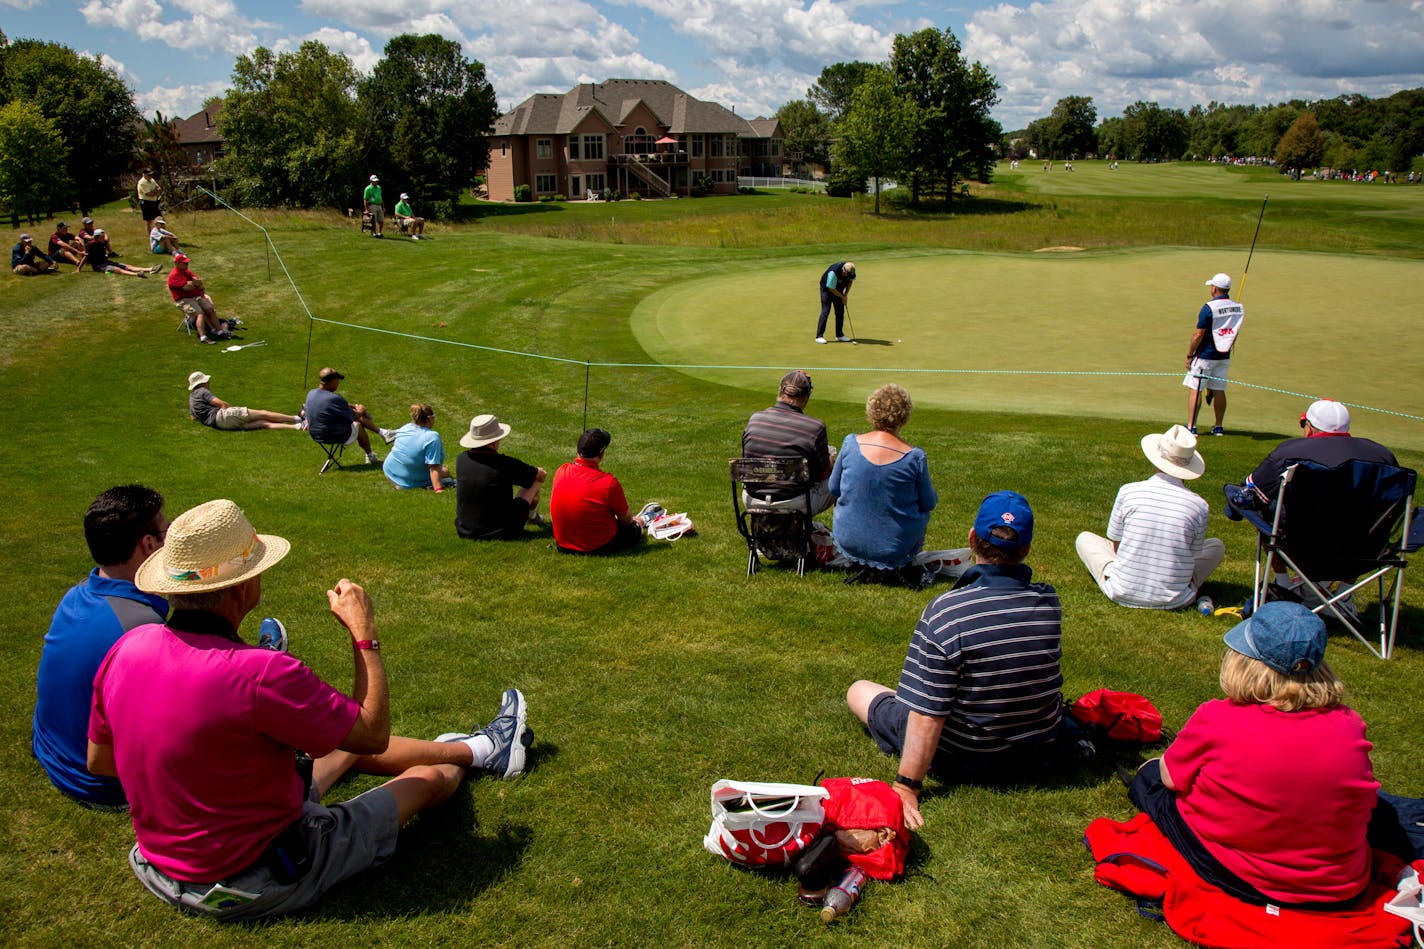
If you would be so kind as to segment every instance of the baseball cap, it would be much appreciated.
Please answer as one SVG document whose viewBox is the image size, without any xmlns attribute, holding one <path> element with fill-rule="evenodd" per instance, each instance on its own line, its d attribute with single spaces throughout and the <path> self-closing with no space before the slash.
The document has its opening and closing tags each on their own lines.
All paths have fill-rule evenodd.
<svg viewBox="0 0 1424 949">
<path fill-rule="evenodd" d="M 185 264 L 191 261 L 190 257 L 180 252 L 178 252 L 173 255 L 174 262 L 181 264 Z"/>
<path fill-rule="evenodd" d="M 324 382 L 334 380 L 343 380 L 346 378 L 343 373 L 328 367 L 323 370 L 319 376 L 319 381 Z"/>
<path fill-rule="evenodd" d="M 63 229 L 68 229 L 68 225 L 65 221 L 61 221 L 56 223 L 56 230 Z"/>
<path fill-rule="evenodd" d="M 104 229 L 95 229 L 93 233 L 96 237 L 104 235 L 106 233 Z"/>
<path fill-rule="evenodd" d="M 1318 431 L 1331 434 L 1344 434 L 1349 432 L 1350 420 L 1348 409 L 1341 403 L 1331 400 L 1318 400 L 1310 405 L 1306 412 L 1301 417 L 1302 428 L 1307 422 Z"/>
<path fill-rule="evenodd" d="M 1259 606 L 1251 616 L 1235 626 L 1224 637 L 1225 644 L 1234 651 L 1262 662 L 1278 672 L 1288 675 L 1311 673 L 1323 660 L 1327 641 L 1326 629 L 1322 619 L 1302 604 L 1289 601 L 1272 601 Z"/>
<path fill-rule="evenodd" d="M 26 233 L 22 233 L 19 238 L 19 242 L 32 242 L 31 235 Z"/>
<path fill-rule="evenodd" d="M 94 220 L 90 217 L 85 216 L 82 220 L 82 224 L 92 224 Z"/>
<path fill-rule="evenodd" d="M 1231 289 L 1232 283 L 1230 276 L 1224 273 L 1218 273 L 1204 283 L 1205 285 L 1228 291 Z"/>
<path fill-rule="evenodd" d="M 1013 555 L 1031 542 L 1033 533 L 1033 513 L 1026 499 L 1017 492 L 1005 490 L 987 495 L 981 503 L 974 524 L 975 534 L 982 540 Z M 1009 527 L 1017 532 L 1017 540 L 1012 540 L 993 536 L 991 530 L 999 526 Z"/>
<path fill-rule="evenodd" d="M 779 390 L 780 394 L 793 398 L 809 397 L 813 388 L 811 378 L 804 370 L 794 370 L 787 373 L 782 377 Z"/>
<path fill-rule="evenodd" d="M 369 176 L 369 182 L 376 182 L 379 180 L 377 175 L 373 174 Z"/>
<path fill-rule="evenodd" d="M 399 196 L 401 200 L 407 200 L 410 196 L 406 193 L 402 192 Z"/>
</svg>

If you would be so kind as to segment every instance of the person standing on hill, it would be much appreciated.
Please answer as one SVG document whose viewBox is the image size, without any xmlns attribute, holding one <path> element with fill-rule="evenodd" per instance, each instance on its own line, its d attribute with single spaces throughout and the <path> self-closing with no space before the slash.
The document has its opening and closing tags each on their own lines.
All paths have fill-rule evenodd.
<svg viewBox="0 0 1424 949">
<path fill-rule="evenodd" d="M 378 238 L 383 238 L 384 213 L 382 192 L 378 176 L 371 174 L 369 178 L 369 182 L 363 193 L 364 208 L 371 214 L 373 237 Z"/>
<path fill-rule="evenodd" d="M 849 343 L 850 338 L 844 335 L 844 323 L 846 302 L 856 276 L 856 268 L 854 262 L 838 262 L 833 264 L 822 274 L 818 284 L 821 304 L 815 340 L 819 344 L 826 344 L 825 332 L 828 316 L 833 307 L 835 312 L 837 341 Z"/>
<path fill-rule="evenodd" d="M 145 233 L 150 233 L 154 225 L 154 221 L 161 215 L 160 204 L 163 190 L 161 185 L 154 176 L 151 168 L 144 168 L 141 175 L 136 184 L 136 194 L 141 215 L 144 221 Z"/>
<path fill-rule="evenodd" d="M 1187 425 L 1192 434 L 1197 434 L 1197 417 L 1203 388 L 1207 403 L 1213 405 L 1215 418 L 1212 435 L 1224 435 L 1223 423 L 1227 405 L 1226 388 L 1231 351 L 1239 335 L 1245 311 L 1240 303 L 1229 298 L 1232 283 L 1230 275 L 1218 273 L 1205 283 L 1211 290 L 1211 299 L 1201 307 L 1186 359 L 1187 374 L 1182 383 L 1191 390 L 1188 399 L 1189 415 Z"/>
</svg>

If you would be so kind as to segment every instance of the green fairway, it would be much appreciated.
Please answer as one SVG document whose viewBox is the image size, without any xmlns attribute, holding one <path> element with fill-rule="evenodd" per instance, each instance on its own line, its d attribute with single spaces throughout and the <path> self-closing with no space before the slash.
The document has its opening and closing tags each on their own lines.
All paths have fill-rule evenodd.
<svg viewBox="0 0 1424 949">
<path fill-rule="evenodd" d="M 769 404 L 785 368 L 816 371 L 811 413 L 826 420 L 832 442 L 865 429 L 865 393 L 894 378 L 918 401 L 904 437 L 925 449 L 941 499 L 928 528 L 929 547 L 961 547 L 978 500 L 1001 487 L 1023 490 L 1035 508 L 1034 576 L 1057 587 L 1063 603 L 1066 694 L 1107 686 L 1150 695 L 1173 728 L 1215 695 L 1224 619 L 1116 608 L 1102 597 L 1072 550 L 1078 530 L 1103 531 L 1117 486 L 1150 473 L 1138 441 L 1186 411 L 1179 370 L 1207 276 L 1222 269 L 1239 277 L 1255 216 L 1250 201 L 1213 198 L 1214 176 L 1182 199 L 1072 197 L 1053 207 L 1003 184 L 964 214 L 867 213 L 864 205 L 799 195 L 506 213 L 428 229 L 431 241 L 370 240 L 337 214 L 250 210 L 282 254 L 279 262 L 253 226 L 226 212 L 169 216 L 221 310 L 242 315 L 263 347 L 225 354 L 186 337 L 162 281 L 96 276 L 0 277 L 0 390 L 6 393 L 0 596 L 0 800 L 0 905 L 7 946 L 187 946 L 439 945 L 469 941 L 514 946 L 1180 946 L 1175 936 L 1096 883 L 1080 835 L 1091 818 L 1133 811 L 1109 767 L 1085 767 L 1044 788 L 987 789 L 930 783 L 904 883 L 872 885 L 852 915 L 828 928 L 798 902 L 789 877 L 740 871 L 702 851 L 711 782 L 723 777 L 809 782 L 818 772 L 891 779 L 896 771 L 845 710 L 844 689 L 858 677 L 894 683 L 927 592 L 844 585 L 841 575 L 769 567 L 746 579 L 746 546 L 733 526 L 727 468 L 748 414 Z M 425 738 L 487 719 L 507 684 L 526 692 L 537 738 L 528 775 L 509 785 L 481 778 L 403 832 L 397 856 L 293 919 L 228 927 L 183 917 L 144 892 L 125 862 L 134 837 L 127 816 L 79 809 L 53 791 L 28 751 L 36 662 L 55 603 L 90 567 L 80 525 L 84 509 L 101 489 L 138 480 L 162 490 L 171 516 L 215 496 L 235 499 L 259 531 L 289 538 L 293 553 L 263 577 L 263 603 L 243 629 L 251 639 L 263 614 L 283 618 L 296 656 L 340 688 L 351 686 L 350 645 L 328 613 L 324 591 L 345 575 L 371 591 L 391 687 L 394 731 Z M 213 432 L 187 418 L 185 377 L 202 368 L 220 399 L 276 411 L 294 412 L 323 364 L 347 373 L 342 392 L 394 427 L 412 402 L 431 401 L 449 460 L 472 414 L 494 411 L 514 429 L 502 450 L 552 470 L 570 458 L 584 422 L 613 432 L 606 462 L 636 506 L 651 498 L 692 516 L 698 535 L 611 559 L 561 557 L 546 530 L 514 544 L 475 544 L 453 534 L 453 493 L 398 492 L 365 465 L 318 476 L 323 453 L 302 432 Z M 1366 218 L 1358 205 L 1301 210 L 1257 249 L 1244 290 L 1248 319 L 1233 379 L 1424 415 L 1421 385 L 1411 367 L 1424 232 L 1406 217 Z M 1421 719 L 1410 700 L 1424 672 L 1424 606 L 1416 563 L 1405 586 L 1398 657 L 1385 664 L 1336 629 L 1328 653 L 1370 729 L 1376 773 L 1389 791 L 1424 796 Z M 1192 484 L 1212 505 L 1210 534 L 1226 541 L 1227 560 L 1205 589 L 1220 605 L 1242 602 L 1252 576 L 1253 533 L 1221 516 L 1221 483 L 1241 479 L 1279 439 L 1294 435 L 1303 399 L 1236 385 L 1224 438 L 1206 439 L 1207 476 Z M 863 345 L 813 345 L 817 274 L 847 256 L 861 266 L 851 314 Z M 1413 468 L 1424 464 L 1424 423 L 1359 409 L 1355 429 L 1389 444 Z M 146 263 L 133 214 L 114 206 L 94 214 L 133 264 Z M 1191 225 L 1200 218 L 1232 222 L 1230 238 L 1209 239 Z M 338 800 L 375 785 L 365 776 L 337 785 Z M 754 370 L 665 368 L 665 364 L 767 366 Z M 1026 370 L 1152 374 L 1043 376 Z M 1093 246 L 1088 252 L 1028 253 L 1057 245 Z"/>
<path fill-rule="evenodd" d="M 818 258 L 688 282 L 652 295 L 635 310 L 633 325 L 640 342 L 659 362 L 706 366 L 793 365 L 819 370 L 817 395 L 855 401 L 887 377 L 907 386 L 918 404 L 958 409 L 1131 418 L 1159 426 L 1184 419 L 1183 358 L 1203 299 L 1205 278 L 1223 268 L 1234 273 L 1249 315 L 1232 362 L 1232 379 L 1251 384 L 1231 387 L 1229 428 L 1271 431 L 1301 409 L 1301 393 L 1413 415 L 1424 405 L 1424 385 L 1406 345 L 1418 320 L 1417 288 L 1424 284 L 1424 262 L 1366 258 L 1347 260 L 1321 255 L 1258 252 L 1243 286 L 1236 253 L 1174 249 L 1152 251 L 1015 255 L 913 253 L 858 258 L 859 276 L 852 296 L 851 322 L 861 341 L 855 346 L 813 343 L 818 303 L 814 283 L 825 263 Z M 1357 429 L 1392 444 L 1424 447 L 1424 423 L 1360 408 Z M 766 372 L 708 368 L 686 370 L 702 378 L 760 389 Z"/>
</svg>

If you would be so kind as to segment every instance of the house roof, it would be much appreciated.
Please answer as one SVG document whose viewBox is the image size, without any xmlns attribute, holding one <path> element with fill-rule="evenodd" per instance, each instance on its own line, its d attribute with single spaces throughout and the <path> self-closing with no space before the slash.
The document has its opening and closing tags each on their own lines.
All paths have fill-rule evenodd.
<svg viewBox="0 0 1424 949">
<path fill-rule="evenodd" d="M 197 112 L 189 117 L 175 122 L 174 127 L 178 142 L 184 145 L 191 145 L 222 142 L 224 138 L 217 126 L 222 110 L 222 102 L 218 101 L 208 108 Z"/>
<path fill-rule="evenodd" d="M 758 117 L 748 123 L 753 129 L 755 137 L 764 138 L 774 138 L 783 137 L 780 129 L 779 120 L 775 117 L 770 118 Z"/>
<path fill-rule="evenodd" d="M 663 125 L 658 131 L 671 134 L 706 133 L 728 133 L 746 137 L 769 137 L 766 131 L 719 104 L 699 100 L 664 80 L 610 79 L 602 83 L 583 83 L 563 94 L 540 93 L 531 96 L 495 122 L 495 135 L 569 134 L 594 111 L 613 128 L 621 128 L 640 103 L 646 106 Z M 757 119 L 761 122 L 777 127 L 776 120 Z"/>
</svg>

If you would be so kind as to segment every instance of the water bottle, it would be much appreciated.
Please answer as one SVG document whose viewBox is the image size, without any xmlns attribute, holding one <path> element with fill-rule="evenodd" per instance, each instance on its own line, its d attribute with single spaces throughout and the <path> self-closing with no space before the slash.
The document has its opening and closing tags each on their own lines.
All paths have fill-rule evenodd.
<svg viewBox="0 0 1424 949">
<path fill-rule="evenodd" d="M 1196 609 L 1201 615 L 1211 617 L 1214 613 L 1214 604 L 1212 600 L 1209 596 L 1203 595 L 1196 602 Z"/>
<path fill-rule="evenodd" d="M 835 886 L 826 895 L 820 916 L 823 922 L 830 923 L 838 917 L 846 915 L 859 899 L 867 876 L 862 869 L 853 866 L 847 869 Z"/>
</svg>

